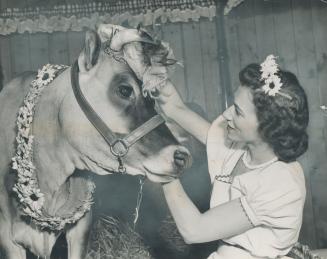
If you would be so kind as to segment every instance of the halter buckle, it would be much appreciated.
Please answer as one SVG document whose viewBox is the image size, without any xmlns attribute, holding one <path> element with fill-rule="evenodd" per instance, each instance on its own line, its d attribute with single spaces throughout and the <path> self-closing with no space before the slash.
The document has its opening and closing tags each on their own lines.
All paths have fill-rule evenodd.
<svg viewBox="0 0 327 259">
<path fill-rule="evenodd" d="M 123 157 L 128 153 L 129 149 L 128 145 L 126 143 L 123 139 L 117 139 L 110 147 L 111 152 L 114 156 L 119 157 Z"/>
<path fill-rule="evenodd" d="M 118 172 L 122 174 L 126 174 L 126 167 L 124 165 L 121 157 L 117 157 L 118 162 L 119 164 L 118 168 Z"/>
</svg>

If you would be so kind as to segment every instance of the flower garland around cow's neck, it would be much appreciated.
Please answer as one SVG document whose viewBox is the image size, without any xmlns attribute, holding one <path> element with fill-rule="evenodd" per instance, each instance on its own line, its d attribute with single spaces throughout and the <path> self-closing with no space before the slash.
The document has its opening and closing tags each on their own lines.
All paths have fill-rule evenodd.
<svg viewBox="0 0 327 259">
<path fill-rule="evenodd" d="M 17 171 L 17 181 L 14 186 L 13 189 L 17 195 L 24 215 L 31 217 L 38 226 L 52 230 L 59 230 L 63 229 L 65 225 L 73 223 L 80 219 L 88 210 L 89 212 L 92 202 L 92 195 L 95 187 L 92 181 L 88 181 L 88 191 L 86 199 L 81 206 L 77 207 L 75 212 L 66 217 L 54 216 L 49 216 L 43 209 L 45 198 L 39 187 L 35 171 L 35 167 L 33 163 L 33 140 L 34 136 L 31 134 L 33 118 L 35 107 L 43 89 L 60 73 L 68 67 L 64 65 L 55 65 L 47 64 L 40 70 L 38 72 L 37 78 L 30 83 L 30 90 L 25 97 L 22 105 L 19 110 L 16 123 L 18 132 L 16 138 L 17 147 L 15 156 L 12 159 L 12 168 Z"/>
</svg>

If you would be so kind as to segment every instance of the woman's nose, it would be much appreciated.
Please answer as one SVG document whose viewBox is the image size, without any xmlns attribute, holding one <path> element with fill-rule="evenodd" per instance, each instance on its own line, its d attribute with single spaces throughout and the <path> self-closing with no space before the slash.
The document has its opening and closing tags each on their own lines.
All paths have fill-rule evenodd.
<svg viewBox="0 0 327 259">
<path fill-rule="evenodd" d="M 227 120 L 229 120 L 227 121 L 231 120 L 231 112 L 232 106 L 228 107 L 223 113 L 223 117 Z"/>
</svg>

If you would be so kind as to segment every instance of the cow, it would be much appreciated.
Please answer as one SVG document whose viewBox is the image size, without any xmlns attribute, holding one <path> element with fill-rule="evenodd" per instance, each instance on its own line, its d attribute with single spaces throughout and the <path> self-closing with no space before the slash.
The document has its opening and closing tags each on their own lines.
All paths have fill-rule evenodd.
<svg viewBox="0 0 327 259">
<path fill-rule="evenodd" d="M 46 65 L 36 73 L 27 72 L 12 80 L 4 87 L 0 94 L 0 122 L 0 244 L 5 257 L 11 259 L 26 259 L 26 249 L 38 256 L 49 259 L 52 249 L 59 235 L 65 233 L 67 242 L 69 259 L 79 259 L 85 256 L 92 215 L 91 205 L 94 188 L 92 180 L 87 172 L 103 175 L 118 173 L 126 173 L 132 175 L 143 175 L 153 182 L 166 182 L 178 177 L 183 170 L 190 165 L 191 157 L 189 151 L 178 143 L 165 124 L 163 118 L 156 113 L 153 98 L 156 89 L 142 89 L 143 76 L 154 63 L 165 66 L 171 64 L 170 51 L 167 45 L 153 38 L 142 29 L 128 29 L 118 25 L 101 24 L 96 31 L 87 31 L 85 38 L 85 46 L 74 64 L 70 67 L 59 65 Z"/>
</svg>

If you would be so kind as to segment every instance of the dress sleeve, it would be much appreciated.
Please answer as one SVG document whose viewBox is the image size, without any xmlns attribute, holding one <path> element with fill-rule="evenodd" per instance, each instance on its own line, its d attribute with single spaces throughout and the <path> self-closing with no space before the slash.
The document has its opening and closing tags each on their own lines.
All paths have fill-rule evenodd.
<svg viewBox="0 0 327 259">
<path fill-rule="evenodd" d="M 249 183 L 249 182 L 243 184 L 242 188 L 245 195 L 241 197 L 241 203 L 249 219 L 254 226 L 263 225 L 276 228 L 292 228 L 302 223 L 302 215 L 305 197 L 304 179 L 302 171 L 293 173 L 290 172 L 286 167 L 278 165 L 273 165 L 266 171 L 262 171 L 258 176 L 257 174 L 258 181 Z"/>
</svg>

